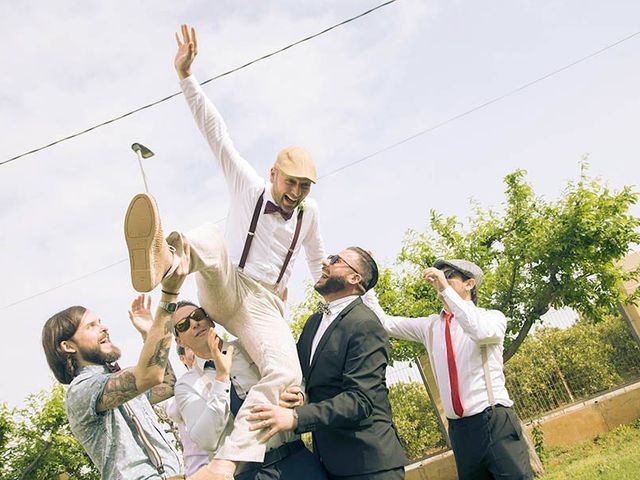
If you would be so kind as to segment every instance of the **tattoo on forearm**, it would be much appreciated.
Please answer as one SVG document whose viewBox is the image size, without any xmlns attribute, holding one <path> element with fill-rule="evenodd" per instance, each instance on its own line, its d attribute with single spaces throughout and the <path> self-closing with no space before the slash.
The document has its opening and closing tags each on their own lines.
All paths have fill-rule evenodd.
<svg viewBox="0 0 640 480">
<path fill-rule="evenodd" d="M 158 342 L 155 348 L 154 352 L 149 359 L 147 363 L 147 367 L 159 366 L 164 368 L 167 364 L 168 361 L 169 349 L 171 342 L 171 338 L 164 338 Z"/>
<path fill-rule="evenodd" d="M 135 375 L 131 369 L 126 369 L 112 375 L 106 383 L 102 395 L 98 401 L 95 409 L 99 412 L 115 408 L 138 395 Z"/>
<path fill-rule="evenodd" d="M 167 399 L 174 395 L 174 386 L 176 382 L 176 376 L 173 370 L 170 362 L 167 362 L 163 383 L 152 388 L 150 394 L 150 403 L 155 404 Z"/>
<path fill-rule="evenodd" d="M 172 333 L 174 332 L 173 321 L 171 316 L 166 322 L 165 320 L 164 329 L 164 333 L 167 334 Z"/>
</svg>

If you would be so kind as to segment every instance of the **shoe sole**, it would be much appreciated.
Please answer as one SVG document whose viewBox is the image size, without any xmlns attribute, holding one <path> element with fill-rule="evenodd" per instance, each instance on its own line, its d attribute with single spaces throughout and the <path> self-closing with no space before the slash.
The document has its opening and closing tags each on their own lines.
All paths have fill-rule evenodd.
<svg viewBox="0 0 640 480">
<path fill-rule="evenodd" d="M 133 288 L 139 292 L 149 292 L 157 285 L 153 254 L 153 245 L 155 236 L 160 229 L 159 215 L 156 204 L 152 197 L 147 194 L 138 194 L 132 200 L 128 208 L 125 219 L 125 237 L 129 254 L 131 278 Z"/>
</svg>

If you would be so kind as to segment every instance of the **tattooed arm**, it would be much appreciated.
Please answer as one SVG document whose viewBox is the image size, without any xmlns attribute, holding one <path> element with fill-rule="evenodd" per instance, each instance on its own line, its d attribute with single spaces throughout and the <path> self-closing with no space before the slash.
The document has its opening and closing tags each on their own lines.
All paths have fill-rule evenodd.
<svg viewBox="0 0 640 480">
<path fill-rule="evenodd" d="M 144 345 L 136 366 L 122 370 L 110 376 L 96 405 L 96 411 L 100 412 L 116 408 L 125 402 L 149 390 L 166 382 L 172 386 L 164 388 L 164 393 L 155 397 L 155 392 L 151 392 L 151 397 L 159 400 L 172 395 L 175 377 L 168 361 L 169 351 L 172 339 L 172 314 L 161 307 L 157 309 L 155 317 L 144 315 L 138 315 L 141 310 L 149 310 L 151 300 L 140 294 L 133 302 L 129 314 L 132 321 L 144 338 Z M 178 292 L 188 272 L 189 258 L 189 244 L 184 240 L 184 250 L 182 254 L 181 263 L 173 275 L 163 280 L 163 290 L 171 292 Z M 161 302 L 173 302 L 177 301 L 177 296 L 162 293 Z M 144 327 L 145 321 L 150 323 L 148 331 Z"/>
<path fill-rule="evenodd" d="M 154 387 L 150 390 L 150 395 L 149 399 L 151 404 L 155 404 L 174 396 L 174 388 L 176 381 L 176 376 L 169 361 L 167 364 L 163 381 L 161 384 Z"/>
</svg>

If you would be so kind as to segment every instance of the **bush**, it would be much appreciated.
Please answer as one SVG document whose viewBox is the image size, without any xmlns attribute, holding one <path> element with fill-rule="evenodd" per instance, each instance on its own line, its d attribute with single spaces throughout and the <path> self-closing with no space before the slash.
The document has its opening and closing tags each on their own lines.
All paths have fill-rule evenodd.
<svg viewBox="0 0 640 480">
<path fill-rule="evenodd" d="M 524 419 L 533 418 L 559 407 L 588 397 L 636 378 L 640 375 L 640 350 L 624 320 L 620 318 L 608 318 L 595 325 L 582 321 L 568 329 L 546 328 L 537 332 L 525 341 L 520 349 L 505 366 L 507 386 L 519 415 Z"/>
<path fill-rule="evenodd" d="M 415 460 L 422 458 L 429 454 L 444 448 L 446 444 L 440 432 L 436 416 L 424 386 L 419 383 L 398 383 L 389 388 L 389 398 L 393 413 L 393 420 L 396 427 L 402 444 L 409 458 Z"/>
</svg>

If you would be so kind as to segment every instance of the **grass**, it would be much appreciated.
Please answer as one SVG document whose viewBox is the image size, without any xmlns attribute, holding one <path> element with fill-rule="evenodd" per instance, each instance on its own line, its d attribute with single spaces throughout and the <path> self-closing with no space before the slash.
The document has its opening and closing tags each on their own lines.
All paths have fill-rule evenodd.
<svg viewBox="0 0 640 480">
<path fill-rule="evenodd" d="M 640 479 L 640 418 L 630 424 L 621 426 L 608 433 L 587 441 L 564 448 L 548 448 L 547 453 L 547 459 L 545 463 L 545 475 L 541 480 L 633 480 Z"/>
</svg>

